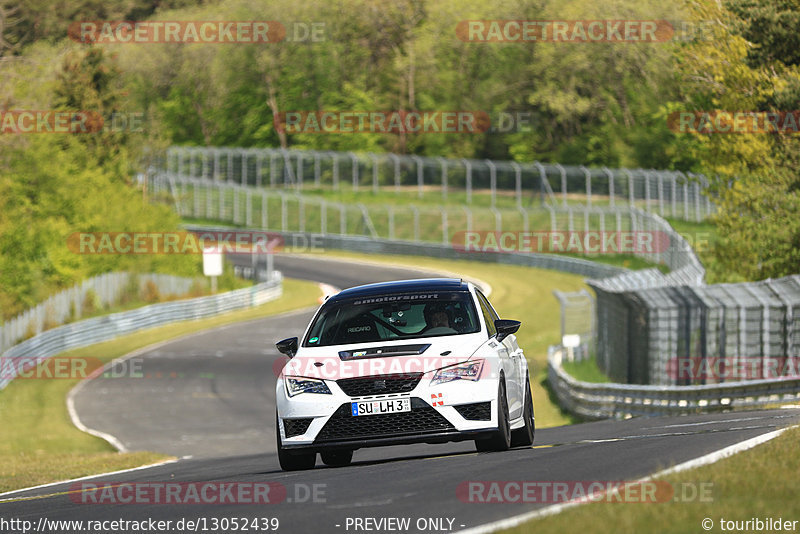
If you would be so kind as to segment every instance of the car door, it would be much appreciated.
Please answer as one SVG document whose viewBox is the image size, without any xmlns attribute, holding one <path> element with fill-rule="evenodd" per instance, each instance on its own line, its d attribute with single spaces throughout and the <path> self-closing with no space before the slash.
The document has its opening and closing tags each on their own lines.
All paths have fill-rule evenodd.
<svg viewBox="0 0 800 534">
<path fill-rule="evenodd" d="M 509 409 L 509 416 L 511 420 L 517 418 L 522 415 L 524 392 L 520 392 L 523 379 L 520 376 L 520 363 L 521 351 L 518 346 L 514 335 L 510 335 L 500 342 L 495 341 L 497 352 L 504 370 Z M 496 335 L 494 321 L 500 318 L 487 299 L 481 292 L 477 291 L 478 299 L 490 336 Z"/>
</svg>

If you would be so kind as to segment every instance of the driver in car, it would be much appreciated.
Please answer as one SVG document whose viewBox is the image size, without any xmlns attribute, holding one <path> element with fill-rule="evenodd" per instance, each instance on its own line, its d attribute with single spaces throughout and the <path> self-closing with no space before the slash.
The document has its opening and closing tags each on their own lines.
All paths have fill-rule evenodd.
<svg viewBox="0 0 800 534">
<path fill-rule="evenodd" d="M 440 334 L 457 333 L 452 324 L 450 318 L 446 305 L 442 303 L 433 302 L 426 304 L 423 313 L 427 325 L 424 332 L 428 334 Z"/>
</svg>

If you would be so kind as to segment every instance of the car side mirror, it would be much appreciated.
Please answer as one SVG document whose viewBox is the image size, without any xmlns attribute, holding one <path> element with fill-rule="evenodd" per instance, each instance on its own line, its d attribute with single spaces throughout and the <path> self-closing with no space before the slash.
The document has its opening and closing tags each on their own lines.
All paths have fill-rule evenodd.
<svg viewBox="0 0 800 534">
<path fill-rule="evenodd" d="M 494 325 L 497 332 L 496 337 L 498 341 L 502 341 L 506 337 L 517 332 L 521 325 L 521 322 L 515 320 L 503 319 L 495 320 Z"/>
<path fill-rule="evenodd" d="M 276 346 L 279 352 L 286 355 L 290 358 L 293 358 L 296 353 L 298 349 L 298 337 L 293 337 L 291 338 L 287 338 L 277 342 Z"/>
</svg>

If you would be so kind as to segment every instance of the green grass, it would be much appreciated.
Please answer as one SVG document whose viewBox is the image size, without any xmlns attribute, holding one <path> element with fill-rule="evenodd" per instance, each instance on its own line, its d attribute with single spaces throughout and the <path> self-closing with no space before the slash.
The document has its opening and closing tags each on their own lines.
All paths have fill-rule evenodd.
<svg viewBox="0 0 800 534">
<path fill-rule="evenodd" d="M 568 362 L 563 360 L 562 366 L 565 371 L 577 380 L 594 383 L 602 383 L 613 382 L 610 378 L 606 376 L 598 366 L 594 357 L 590 357 L 581 361 Z"/>
<path fill-rule="evenodd" d="M 2 431 L 0 442 L 0 492 L 106 471 L 129 468 L 167 458 L 162 454 L 142 453 L 119 454 L 105 441 L 80 431 L 72 425 L 65 404 L 66 395 L 78 383 L 75 379 L 43 380 L 15 380 L 0 392 L 0 427 Z M 107 362 L 151 344 L 221 325 L 272 315 L 316 304 L 320 291 L 315 283 L 284 279 L 283 297 L 255 308 L 237 311 L 216 317 L 193 321 L 186 321 L 138 332 L 106 342 L 62 353 L 62 357 L 95 358 Z"/>
<path fill-rule="evenodd" d="M 541 269 L 481 262 L 444 260 L 424 257 L 384 257 L 336 251 L 330 251 L 325 256 L 337 257 L 443 271 L 467 278 L 477 278 L 492 286 L 490 299 L 501 317 L 523 321 L 517 336 L 518 342 L 525 352 L 529 364 L 537 427 L 557 426 L 576 422 L 574 418 L 560 409 L 546 384 L 548 346 L 560 342 L 560 324 L 559 305 L 551 290 L 576 291 L 587 288 L 581 276 Z"/>
<path fill-rule="evenodd" d="M 494 213 L 480 203 L 471 204 L 472 214 L 471 224 L 463 203 L 442 200 L 440 196 L 418 198 L 410 192 L 392 193 L 383 191 L 376 194 L 369 192 L 329 192 L 326 197 L 304 193 L 302 207 L 298 197 L 287 194 L 284 201 L 279 194 L 271 191 L 262 196 L 255 193 L 250 199 L 252 209 L 248 221 L 245 195 L 239 194 L 236 200 L 241 208 L 235 214 L 233 209 L 234 193 L 228 192 L 225 196 L 226 209 L 220 212 L 220 192 L 199 188 L 198 193 L 201 200 L 197 206 L 189 200 L 184 201 L 184 208 L 195 214 L 182 220 L 188 224 L 214 225 L 222 222 L 227 226 L 242 228 L 250 226 L 275 231 L 334 233 L 371 236 L 371 228 L 379 238 L 432 242 L 451 244 L 464 242 L 464 233 L 468 227 L 474 231 L 491 232 L 496 230 L 497 224 Z M 633 269 L 656 267 L 667 273 L 668 267 L 649 262 L 637 256 L 621 254 L 563 254 L 570 256 Z M 529 231 L 550 231 L 552 227 L 551 215 L 537 201 L 523 203 Z M 526 219 L 511 200 L 506 203 L 498 203 L 497 209 L 502 219 L 502 230 L 512 232 L 524 232 Z M 588 227 L 595 230 L 603 226 L 609 229 L 616 228 L 615 215 L 591 214 Z M 558 213 L 555 223 L 558 229 L 565 230 L 571 226 L 566 214 Z M 577 213 L 571 225 L 577 232 L 586 227 L 586 221 Z M 365 223 L 362 212 L 357 206 L 358 201 L 366 207 L 370 223 Z M 419 231 L 415 230 L 415 216 L 411 206 L 418 208 Z M 447 212 L 447 229 L 446 236 L 440 209 Z M 622 218 L 622 231 L 630 230 L 629 221 Z M 321 204 L 323 200 L 330 203 L 323 214 Z M 183 196 L 190 200 L 193 193 L 190 188 Z M 342 202 L 344 217 L 336 204 Z M 198 212 L 190 211 L 199 206 Z M 286 216 L 281 216 L 285 208 Z"/>
<path fill-rule="evenodd" d="M 708 466 L 669 475 L 659 479 L 677 489 L 677 495 L 691 497 L 693 489 L 705 489 L 706 500 L 694 499 L 652 503 L 593 503 L 566 510 L 560 514 L 528 522 L 504 532 L 511 534 L 576 532 L 589 533 L 638 533 L 642 532 L 679 533 L 721 532 L 720 519 L 744 521 L 754 518 L 780 518 L 798 521 L 790 532 L 800 530 L 800 505 L 796 497 L 800 492 L 800 457 L 797 453 L 797 443 L 800 439 L 800 428 L 794 427 L 769 442 Z M 706 517 L 714 521 L 711 530 L 704 530 L 700 524 Z M 758 531 L 751 527 L 748 532 Z"/>
<path fill-rule="evenodd" d="M 692 247 L 706 270 L 706 283 L 711 284 L 730 282 L 741 282 L 740 277 L 729 272 L 716 261 L 715 248 L 719 245 L 721 237 L 718 227 L 711 221 L 695 222 L 689 222 L 671 218 L 667 220 L 678 233 L 682 235 Z"/>
</svg>

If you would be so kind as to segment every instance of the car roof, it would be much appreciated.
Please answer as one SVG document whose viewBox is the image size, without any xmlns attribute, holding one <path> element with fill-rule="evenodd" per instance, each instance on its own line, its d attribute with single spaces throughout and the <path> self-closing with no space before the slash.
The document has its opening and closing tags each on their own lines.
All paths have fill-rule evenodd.
<svg viewBox="0 0 800 534">
<path fill-rule="evenodd" d="M 376 283 L 358 286 L 346 289 L 331 297 L 326 301 L 333 301 L 352 298 L 391 294 L 425 291 L 469 291 L 469 284 L 460 279 L 452 278 L 429 278 L 425 279 L 401 280 Z"/>
</svg>

